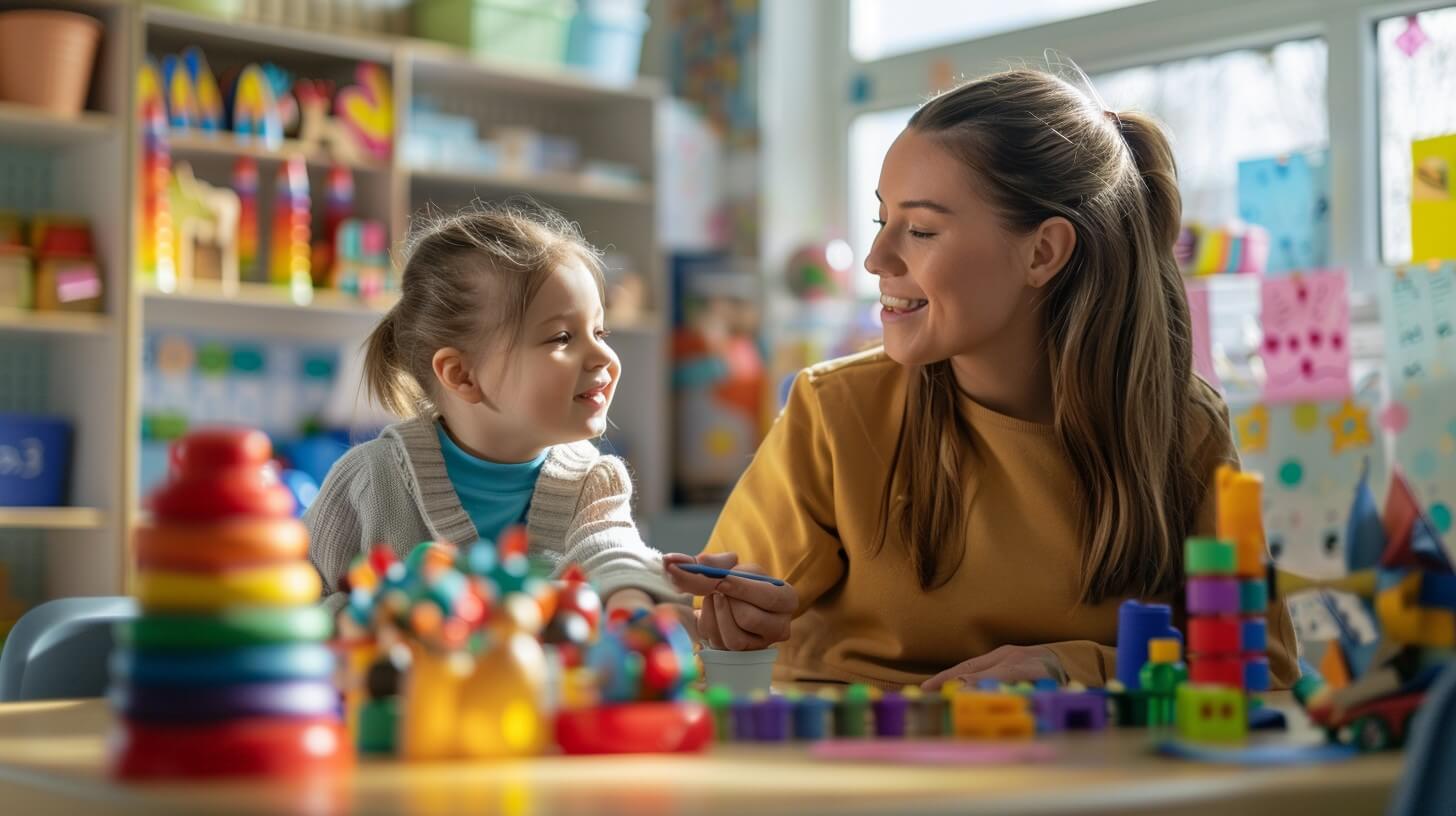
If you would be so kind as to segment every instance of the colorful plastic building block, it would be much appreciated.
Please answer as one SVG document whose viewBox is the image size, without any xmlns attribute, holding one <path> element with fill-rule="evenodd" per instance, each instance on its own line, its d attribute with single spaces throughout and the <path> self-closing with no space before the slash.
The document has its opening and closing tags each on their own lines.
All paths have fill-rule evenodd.
<svg viewBox="0 0 1456 816">
<path fill-rule="evenodd" d="M 1218 538 L 1231 542 L 1236 554 L 1236 575 L 1246 579 L 1259 579 L 1264 576 L 1267 559 L 1262 516 L 1262 480 L 1258 475 L 1240 472 L 1227 465 L 1222 465 L 1216 473 L 1217 497 L 1217 517 L 1216 526 Z"/>
<path fill-rule="evenodd" d="M 754 715 L 755 737 L 760 742 L 780 742 L 788 740 L 791 735 L 792 711 L 793 705 L 781 695 L 762 695 L 762 699 L 754 701 Z"/>
<path fill-rule="evenodd" d="M 952 702 L 955 735 L 962 738 L 985 739 L 1012 739 L 1033 737 L 1036 729 L 1036 723 L 1029 709 L 1029 700 L 1018 694 L 975 691 L 965 691 L 956 695 Z"/>
<path fill-rule="evenodd" d="M 1145 727 L 1149 725 L 1149 713 L 1151 693 L 1143 689 L 1126 689 L 1119 680 L 1111 680 L 1106 687 L 1108 698 L 1111 702 L 1115 721 L 1119 727 Z"/>
<path fill-rule="evenodd" d="M 733 739 L 732 722 L 732 708 L 734 700 L 731 690 L 723 686 L 713 686 L 707 690 L 706 701 L 714 726 L 715 739 L 723 743 Z"/>
<path fill-rule="evenodd" d="M 1140 689 L 1140 674 L 1142 666 L 1148 661 L 1148 640 L 1155 638 L 1173 638 L 1181 641 L 1182 635 L 1172 624 L 1172 610 L 1167 604 L 1146 604 L 1133 600 L 1122 602 L 1119 611 L 1116 677 L 1126 690 Z"/>
<path fill-rule="evenodd" d="M 1189 653 L 1197 659 L 1206 656 L 1238 655 L 1244 651 L 1242 636 L 1243 623 L 1240 619 L 1233 617 L 1202 616 L 1190 618 L 1188 622 L 1188 643 Z"/>
<path fill-rule="evenodd" d="M 708 708 L 698 703 L 675 701 L 658 701 L 599 706 L 560 712 L 555 721 L 555 740 L 565 753 L 579 755 L 637 753 L 689 753 L 701 751 L 713 740 L 714 724 Z"/>
<path fill-rule="evenodd" d="M 793 722 L 794 737 L 799 740 L 812 741 L 827 739 L 832 735 L 832 721 L 835 702 L 832 697 L 821 693 L 806 695 L 794 701 Z"/>
<path fill-rule="evenodd" d="M 879 698 L 873 701 L 871 706 L 874 720 L 876 736 L 897 738 L 906 736 L 909 702 L 901 692 L 890 690 L 884 692 Z"/>
<path fill-rule="evenodd" d="M 1176 723 L 1179 736 L 1185 739 L 1196 741 L 1231 742 L 1243 740 L 1247 734 L 1248 723 L 1245 696 L 1239 690 L 1222 687 L 1201 685 L 1194 683 L 1181 685 L 1176 692 Z"/>
<path fill-rule="evenodd" d="M 1177 689 L 1188 681 L 1188 668 L 1181 660 L 1181 643 L 1172 639 L 1156 639 L 1150 642 L 1149 662 L 1142 668 L 1141 677 L 1142 689 L 1147 695 L 1147 724 L 1151 726 L 1165 726 L 1173 724 L 1175 717 L 1175 697 Z"/>
<path fill-rule="evenodd" d="M 1236 561 L 1234 546 L 1227 541 L 1213 538 L 1189 538 L 1185 546 L 1185 573 L 1191 577 L 1231 577 L 1235 575 Z"/>
<path fill-rule="evenodd" d="M 1105 729 L 1107 724 L 1107 697 L 1103 692 L 1083 690 L 1057 690 L 1053 691 L 1036 691 L 1031 696 L 1031 705 L 1042 731 L 1052 732 L 1069 731 L 1099 731 Z"/>
<path fill-rule="evenodd" d="M 1190 615 L 1237 615 L 1240 608 L 1240 598 L 1238 581 L 1232 578 L 1190 578 L 1187 582 L 1186 600 L 1187 610 Z"/>
<path fill-rule="evenodd" d="M 834 719 L 836 735 L 840 737 L 867 737 L 870 732 L 870 718 L 871 688 L 864 684 L 853 684 L 846 689 L 842 698 L 836 703 Z"/>
</svg>

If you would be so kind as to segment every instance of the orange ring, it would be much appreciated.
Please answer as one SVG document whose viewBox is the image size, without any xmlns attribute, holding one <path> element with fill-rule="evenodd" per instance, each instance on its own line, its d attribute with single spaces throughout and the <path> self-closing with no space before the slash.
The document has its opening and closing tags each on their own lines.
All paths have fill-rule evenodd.
<svg viewBox="0 0 1456 816">
<path fill-rule="evenodd" d="M 299 520 L 288 518 L 256 518 L 252 519 L 235 519 L 199 524 L 168 522 L 142 524 L 137 528 L 135 542 L 138 563 L 141 567 L 199 571 L 215 571 L 303 559 L 307 555 L 309 540 L 307 529 Z"/>
</svg>

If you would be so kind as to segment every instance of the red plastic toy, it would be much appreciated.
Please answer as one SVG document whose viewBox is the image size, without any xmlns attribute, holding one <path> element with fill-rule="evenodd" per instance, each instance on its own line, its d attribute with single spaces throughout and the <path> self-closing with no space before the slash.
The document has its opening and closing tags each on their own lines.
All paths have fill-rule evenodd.
<svg viewBox="0 0 1456 816">
<path fill-rule="evenodd" d="M 682 753 L 702 751 L 713 739 L 713 721 L 706 706 L 695 703 L 673 702 L 645 702 L 602 706 L 565 711 L 557 715 L 555 726 L 556 739 L 563 752 L 569 754 Z"/>
<path fill-rule="evenodd" d="M 118 725 L 114 755 L 120 759 L 114 771 L 122 779 L 233 776 L 306 776 L 318 773 L 333 773 L 353 765 L 353 752 L 348 750 L 345 729 L 335 717 L 321 718 L 250 718 L 203 726 L 183 726 L 148 724 L 122 720 Z"/>
</svg>

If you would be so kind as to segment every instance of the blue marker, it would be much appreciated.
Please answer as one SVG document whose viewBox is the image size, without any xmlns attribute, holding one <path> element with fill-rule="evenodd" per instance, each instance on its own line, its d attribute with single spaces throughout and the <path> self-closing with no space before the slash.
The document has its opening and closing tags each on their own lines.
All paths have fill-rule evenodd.
<svg viewBox="0 0 1456 816">
<path fill-rule="evenodd" d="M 752 580 L 766 582 L 776 586 L 783 586 L 784 582 L 780 579 L 758 574 L 693 563 L 684 563 L 675 565 L 685 572 L 721 579 L 732 576 Z"/>
</svg>

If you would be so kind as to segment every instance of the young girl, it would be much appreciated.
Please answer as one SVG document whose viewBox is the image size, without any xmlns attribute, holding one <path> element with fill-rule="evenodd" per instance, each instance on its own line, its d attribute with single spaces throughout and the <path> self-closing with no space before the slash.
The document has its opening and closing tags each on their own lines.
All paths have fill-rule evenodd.
<svg viewBox="0 0 1456 816">
<path fill-rule="evenodd" d="M 621 369 L 605 339 L 602 277 L 598 255 L 564 219 L 553 214 L 500 208 L 467 211 L 434 224 L 416 236 L 403 271 L 401 298 L 369 336 L 364 370 L 371 395 L 397 414 L 415 417 L 387 428 L 379 438 L 354 448 L 335 464 L 305 517 L 311 532 L 311 558 L 331 593 L 354 557 L 381 541 L 402 555 L 423 540 L 445 540 L 464 547 L 519 523 L 527 524 L 530 557 L 553 571 L 578 563 L 599 588 L 608 607 L 647 605 L 675 594 L 662 576 L 660 554 L 643 544 L 631 518 L 631 480 L 621 460 L 600 454 L 589 440 L 602 434 Z M 336 609 L 345 596 L 339 592 L 330 602 Z"/>
<path fill-rule="evenodd" d="M 1105 111 L 1073 86 L 1044 73 L 1019 69 L 986 77 L 939 96 L 915 113 L 884 159 L 879 185 L 881 229 L 864 266 L 880 280 L 884 348 L 811 368 L 796 379 L 787 406 L 734 491 L 700 561 L 770 573 L 789 582 L 786 587 L 734 578 L 718 581 L 685 573 L 673 565 L 692 558 L 668 556 L 668 572 L 679 587 L 703 597 L 699 635 L 718 647 L 753 650 L 783 639 L 777 668 L 780 679 L 938 685 L 948 679 L 1017 681 L 1048 677 L 1099 686 L 1114 675 L 1118 605 L 1126 597 L 1178 603 L 1184 538 L 1214 530 L 1213 475 L 1219 463 L 1236 462 L 1224 403 L 1191 369 L 1189 314 L 1173 252 L 1181 209 L 1170 145 L 1149 117 Z M 1296 642 L 1288 615 L 1281 607 L 1270 616 L 1269 656 L 1276 686 L 1296 680 Z"/>
</svg>

